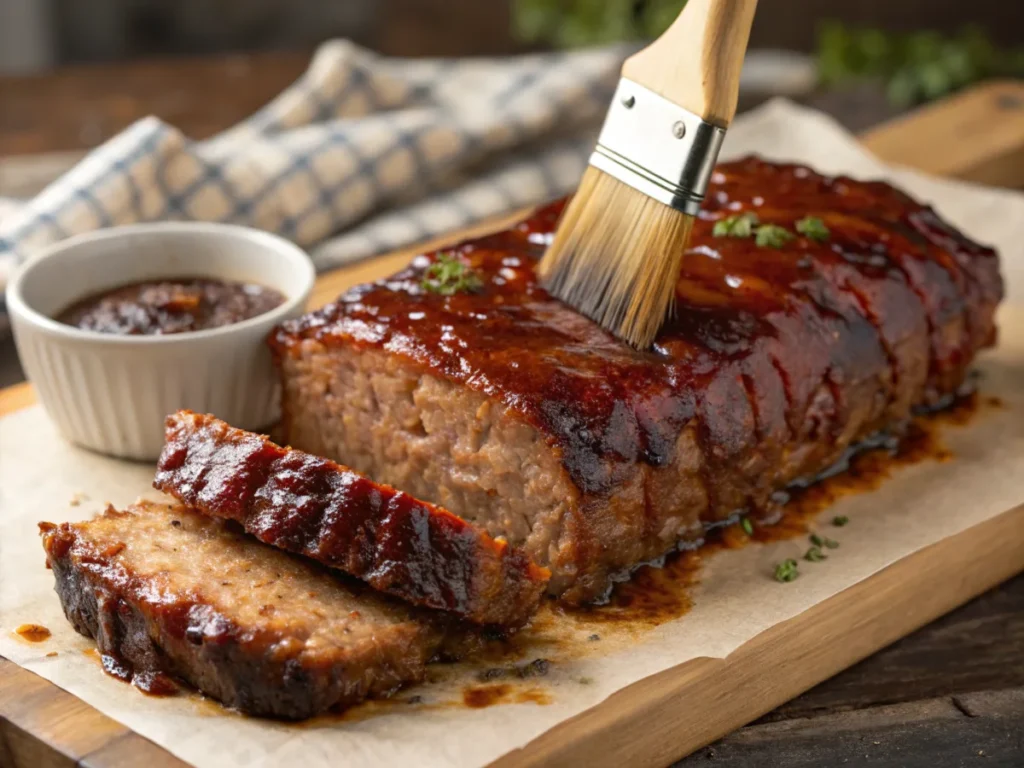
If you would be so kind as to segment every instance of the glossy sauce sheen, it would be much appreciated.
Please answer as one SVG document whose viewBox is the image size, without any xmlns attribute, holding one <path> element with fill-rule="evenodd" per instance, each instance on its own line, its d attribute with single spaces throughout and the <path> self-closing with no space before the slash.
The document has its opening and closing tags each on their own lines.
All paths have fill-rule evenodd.
<svg viewBox="0 0 1024 768">
<path fill-rule="evenodd" d="M 326 459 L 276 445 L 262 436 L 236 429 L 213 417 L 182 411 L 167 417 L 166 446 L 160 458 L 154 486 L 204 514 L 237 521 L 264 543 L 302 554 L 363 579 L 375 587 L 419 605 L 451 611 L 480 624 L 522 626 L 536 609 L 547 581 L 548 571 L 537 567 L 524 552 L 501 541 L 445 510 L 384 485 Z"/>
<path fill-rule="evenodd" d="M 61 313 L 57 318 L 60 322 L 85 330 L 118 335 L 162 335 L 211 329 L 237 323 L 266 313 L 285 302 L 285 297 L 278 291 L 258 285 L 202 278 L 184 278 L 129 284 L 79 301 Z"/>
<path fill-rule="evenodd" d="M 697 222 L 676 291 L 677 309 L 648 353 L 634 351 L 547 294 L 535 281 L 533 268 L 553 233 L 563 204 L 548 205 L 518 227 L 454 248 L 485 283 L 479 292 L 440 296 L 421 287 L 423 272 L 437 256 L 419 256 L 408 269 L 377 283 L 355 287 L 324 309 L 283 326 L 270 343 L 283 355 L 300 339 L 378 347 L 413 360 L 441 376 L 498 398 L 558 445 L 566 471 L 583 494 L 613 493 L 624 469 L 639 462 L 658 468 L 671 462 L 683 427 L 695 422 L 709 496 L 707 519 L 719 519 L 745 506 L 761 506 L 772 488 L 744 486 L 737 469 L 781 486 L 828 466 L 851 441 L 908 417 L 911 404 L 933 401 L 957 386 L 976 350 L 994 342 L 993 312 L 1003 292 L 995 253 L 968 240 L 923 206 L 886 184 L 824 177 L 802 166 L 776 165 L 753 158 L 720 166 L 714 175 L 705 208 Z M 799 237 L 781 249 L 755 246 L 754 240 L 712 236 L 715 220 L 743 211 L 755 211 L 761 221 L 789 228 L 805 215 L 820 217 L 832 234 L 826 243 Z M 927 349 L 914 349 L 908 340 L 927 338 Z M 750 467 L 778 467 L 778 472 L 750 473 Z"/>
</svg>

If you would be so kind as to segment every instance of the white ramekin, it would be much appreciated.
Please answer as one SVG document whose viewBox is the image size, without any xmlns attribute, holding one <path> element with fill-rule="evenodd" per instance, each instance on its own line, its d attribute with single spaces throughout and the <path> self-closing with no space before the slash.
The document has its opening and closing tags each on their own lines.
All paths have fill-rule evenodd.
<svg viewBox="0 0 1024 768">
<path fill-rule="evenodd" d="M 274 325 L 302 313 L 316 278 L 309 258 L 300 248 L 274 235 L 238 226 L 184 222 L 143 224 L 108 229 L 64 240 L 24 264 L 7 285 L 6 298 L 20 360 L 47 413 L 71 442 L 118 457 L 150 461 L 159 455 L 163 442 L 163 423 L 166 415 L 182 407 L 213 414 L 240 428 L 263 429 L 279 417 L 278 381 L 265 340 Z M 159 336 L 125 336 L 85 331 L 58 322 L 51 318 L 77 300 L 129 283 L 172 277 L 206 277 L 257 283 L 280 290 L 288 300 L 274 310 L 243 322 L 209 330 Z"/>
</svg>

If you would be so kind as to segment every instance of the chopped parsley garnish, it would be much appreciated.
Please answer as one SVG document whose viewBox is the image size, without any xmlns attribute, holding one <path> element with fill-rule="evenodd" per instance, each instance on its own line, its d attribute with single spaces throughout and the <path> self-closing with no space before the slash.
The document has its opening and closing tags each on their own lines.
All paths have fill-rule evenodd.
<svg viewBox="0 0 1024 768">
<path fill-rule="evenodd" d="M 717 237 L 727 237 L 746 238 L 751 236 L 759 222 L 757 215 L 751 212 L 744 212 L 744 213 L 727 217 L 716 222 L 713 228 L 713 235 Z"/>
<path fill-rule="evenodd" d="M 809 537 L 810 542 L 816 547 L 821 548 L 836 549 L 840 546 L 839 542 L 827 537 L 823 537 L 816 534 L 811 534 Z"/>
<path fill-rule="evenodd" d="M 795 237 L 791 232 L 783 227 L 776 225 L 769 224 L 760 226 L 756 229 L 755 242 L 760 247 L 765 247 L 780 248 Z"/>
<path fill-rule="evenodd" d="M 818 562 L 827 559 L 827 555 L 824 554 L 818 546 L 811 546 L 804 556 L 804 560 L 811 562 Z"/>
<path fill-rule="evenodd" d="M 798 565 L 797 561 L 793 559 L 786 559 L 775 566 L 774 577 L 777 581 L 784 582 L 790 582 L 794 580 L 799 576 Z"/>
<path fill-rule="evenodd" d="M 830 236 L 830 231 L 820 218 L 810 216 L 806 216 L 796 222 L 795 227 L 796 231 L 810 239 L 819 242 L 824 242 L 828 240 Z"/>
<path fill-rule="evenodd" d="M 835 516 L 832 521 L 833 525 L 837 527 L 842 527 L 848 524 L 849 520 L 848 516 Z"/>
<path fill-rule="evenodd" d="M 424 271 L 420 284 L 424 290 L 446 296 L 450 296 L 460 292 L 474 292 L 482 288 L 483 283 L 471 268 L 460 260 L 455 253 L 441 253 L 437 260 Z"/>
<path fill-rule="evenodd" d="M 796 237 L 788 228 L 774 224 L 761 224 L 757 214 L 748 211 L 718 220 L 714 225 L 712 233 L 715 237 L 754 238 L 757 246 L 764 247 L 780 248 Z M 796 231 L 808 238 L 817 242 L 825 242 L 830 236 L 830 231 L 820 218 L 807 216 L 794 223 Z"/>
<path fill-rule="evenodd" d="M 742 528 L 748 536 L 753 536 L 754 531 L 752 522 L 746 517 L 742 517 L 740 523 Z"/>
</svg>

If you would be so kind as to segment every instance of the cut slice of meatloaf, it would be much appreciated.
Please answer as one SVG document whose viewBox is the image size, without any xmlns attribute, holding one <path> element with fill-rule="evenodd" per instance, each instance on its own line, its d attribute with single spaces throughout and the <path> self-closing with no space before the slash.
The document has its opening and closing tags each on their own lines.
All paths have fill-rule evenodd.
<svg viewBox="0 0 1024 768">
<path fill-rule="evenodd" d="M 817 476 L 855 443 L 880 430 L 898 430 L 917 406 L 939 406 L 958 390 L 976 353 L 995 340 L 994 313 L 1003 291 L 996 254 L 947 225 L 930 209 L 884 183 L 824 177 L 802 166 L 777 165 L 754 158 L 718 166 L 685 256 L 676 290 L 676 308 L 650 351 L 636 352 L 542 290 L 533 270 L 556 226 L 560 205 L 550 206 L 508 231 L 465 243 L 449 251 L 480 278 L 480 289 L 445 295 L 424 274 L 440 254 L 418 256 L 408 269 L 377 283 L 355 287 L 325 308 L 278 328 L 270 340 L 284 383 L 284 430 L 291 445 L 343 462 L 508 538 L 553 571 L 548 591 L 574 603 L 601 597 L 615 576 L 742 512 L 768 516 L 786 485 Z M 758 245 L 755 238 L 714 236 L 715 222 L 746 213 L 794 235 L 779 248 Z M 824 226 L 806 227 L 808 216 Z"/>
<path fill-rule="evenodd" d="M 522 626 L 537 609 L 550 573 L 534 564 L 525 552 L 440 508 L 373 481 L 330 460 L 278 446 L 265 437 L 237 429 L 213 417 L 182 410 L 166 419 L 166 446 L 160 458 L 154 486 L 204 514 L 237 521 L 262 542 L 306 556 L 365 580 L 372 586 L 416 604 L 450 611 L 479 624 Z"/>
<path fill-rule="evenodd" d="M 121 512 L 112 508 L 88 522 L 63 525 L 41 524 L 44 546 L 66 616 L 80 633 L 95 638 L 107 670 L 147 688 L 163 674 L 178 677 L 227 705 L 250 714 L 299 719 L 371 696 L 386 695 L 400 685 L 421 680 L 428 660 L 441 648 L 446 626 L 359 583 L 342 580 L 322 568 L 264 545 L 223 523 L 179 506 L 140 502 Z"/>
</svg>

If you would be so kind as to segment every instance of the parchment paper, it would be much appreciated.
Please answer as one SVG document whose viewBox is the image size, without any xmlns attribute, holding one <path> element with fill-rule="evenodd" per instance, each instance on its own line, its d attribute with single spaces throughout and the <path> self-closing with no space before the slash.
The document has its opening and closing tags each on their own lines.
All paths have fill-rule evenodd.
<svg viewBox="0 0 1024 768">
<path fill-rule="evenodd" d="M 0 654 L 67 690 L 185 760 L 203 768 L 302 764 L 306 768 L 397 764 L 423 766 L 473 766 L 489 762 L 640 679 L 693 658 L 725 656 L 762 631 L 800 613 L 909 554 L 1024 503 L 1020 470 L 1024 463 L 1024 308 L 1003 308 L 1001 345 L 982 359 L 982 392 L 1002 398 L 1003 408 L 985 409 L 965 426 L 945 426 L 941 437 L 956 458 L 943 463 L 929 460 L 900 469 L 875 492 L 847 497 L 822 515 L 824 528 L 834 514 L 849 515 L 850 525 L 825 531 L 842 542 L 825 564 L 803 565 L 800 579 L 783 585 L 770 578 L 771 565 L 785 557 L 799 556 L 807 546 L 803 540 L 724 551 L 710 558 L 694 591 L 694 608 L 681 618 L 656 628 L 593 625 L 586 619 L 545 614 L 528 642 L 523 661 L 544 657 L 552 663 L 547 677 L 515 682 L 513 691 L 526 691 L 528 701 L 475 709 L 456 706 L 463 685 L 480 671 L 472 665 L 438 668 L 437 680 L 401 694 L 422 696 L 422 704 L 396 703 L 362 708 L 348 718 L 327 718 L 299 727 L 244 718 L 192 697 L 153 699 L 103 675 L 95 661 L 81 652 L 93 644 L 75 634 L 62 615 L 36 532 L 36 522 L 85 519 L 110 502 L 121 506 L 149 490 L 153 467 L 110 460 L 64 444 L 38 407 L 19 412 L 0 421 Z M 757 151 L 769 157 L 806 162 L 822 170 L 867 178 L 887 177 L 938 208 L 944 215 L 979 240 L 1000 247 L 1011 302 L 1024 300 L 1024 196 L 928 178 L 909 171 L 883 167 L 827 117 L 777 101 L 739 120 L 727 138 L 727 155 Z M 21 623 L 40 623 L 54 632 L 46 643 L 28 644 L 11 633 Z M 601 642 L 586 641 L 596 631 Z"/>
</svg>

